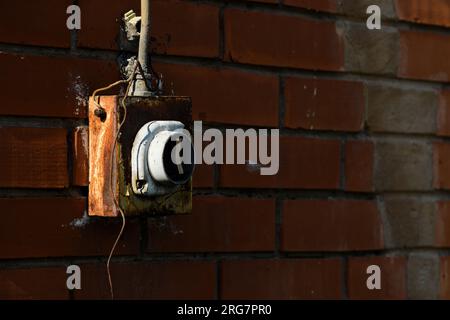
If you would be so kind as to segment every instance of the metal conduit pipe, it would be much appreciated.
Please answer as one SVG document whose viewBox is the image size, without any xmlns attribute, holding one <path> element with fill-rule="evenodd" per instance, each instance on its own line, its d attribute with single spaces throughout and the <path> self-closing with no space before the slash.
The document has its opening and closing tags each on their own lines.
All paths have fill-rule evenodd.
<svg viewBox="0 0 450 320">
<path fill-rule="evenodd" d="M 150 0 L 141 0 L 141 24 L 139 44 L 138 59 L 144 73 L 145 74 L 138 74 L 135 81 L 132 95 L 137 96 L 151 96 L 152 94 L 145 78 L 150 72 L 149 67 L 150 38 Z"/>
<path fill-rule="evenodd" d="M 145 73 L 148 73 L 148 56 L 150 44 L 150 0 L 141 0 L 141 25 L 139 45 L 138 59 Z"/>
</svg>

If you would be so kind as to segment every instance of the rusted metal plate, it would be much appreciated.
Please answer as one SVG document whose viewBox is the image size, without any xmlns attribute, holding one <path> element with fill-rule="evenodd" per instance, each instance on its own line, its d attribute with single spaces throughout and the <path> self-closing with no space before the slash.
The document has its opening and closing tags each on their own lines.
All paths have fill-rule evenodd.
<svg viewBox="0 0 450 320">
<path fill-rule="evenodd" d="M 190 213 L 192 208 L 192 192 L 191 181 L 178 187 L 173 193 L 161 196 L 149 197 L 134 194 L 131 185 L 131 151 L 134 139 L 140 128 L 148 122 L 159 120 L 176 120 L 182 122 L 187 130 L 192 131 L 191 101 L 190 97 L 164 96 L 158 97 L 129 97 L 125 99 L 126 111 L 126 120 L 121 129 L 116 149 L 117 160 L 113 161 L 113 183 L 116 189 L 115 193 L 118 197 L 121 208 L 126 215 L 136 215 L 141 214 L 158 215 L 181 214 Z M 102 122 L 94 113 L 96 107 L 94 103 L 90 102 L 89 111 L 90 170 L 89 201 L 89 215 L 102 216 L 116 216 L 118 212 L 114 205 L 110 184 L 111 154 L 119 123 L 125 114 L 124 109 L 118 106 L 123 98 L 116 96 L 101 96 L 100 103 L 107 113 L 106 119 Z"/>
</svg>

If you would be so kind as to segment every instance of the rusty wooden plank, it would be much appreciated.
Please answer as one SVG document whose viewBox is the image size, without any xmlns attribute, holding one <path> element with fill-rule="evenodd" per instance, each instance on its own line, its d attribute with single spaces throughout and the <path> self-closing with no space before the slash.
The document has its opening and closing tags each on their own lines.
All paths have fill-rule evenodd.
<svg viewBox="0 0 450 320">
<path fill-rule="evenodd" d="M 118 195 L 117 180 L 117 148 L 114 156 L 112 156 L 112 151 L 117 130 L 117 121 L 116 117 L 117 113 L 117 96 L 103 96 L 98 98 L 99 103 L 105 110 L 107 115 L 104 121 L 94 114 L 97 107 L 93 102 L 91 97 L 89 104 L 89 202 L 89 215 L 100 216 L 108 216 L 113 217 L 118 215 L 118 211 L 115 205 L 113 195 Z M 112 177 L 113 183 L 110 182 Z"/>
</svg>

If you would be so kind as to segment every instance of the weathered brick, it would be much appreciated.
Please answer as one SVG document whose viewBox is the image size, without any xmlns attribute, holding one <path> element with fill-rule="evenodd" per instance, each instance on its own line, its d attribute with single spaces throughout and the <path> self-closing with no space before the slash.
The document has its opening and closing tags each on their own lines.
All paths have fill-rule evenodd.
<svg viewBox="0 0 450 320">
<path fill-rule="evenodd" d="M 426 1 L 418 0 L 396 0 L 396 6 L 398 18 L 401 20 L 419 23 L 424 24 L 436 25 L 441 26 L 450 26 L 450 3 L 446 0 L 430 0 Z"/>
<path fill-rule="evenodd" d="M 170 92 L 173 87 L 174 94 L 191 96 L 193 104 L 193 119 L 207 122 L 278 127 L 279 80 L 276 76 L 246 72 L 234 69 L 225 69 L 201 67 L 190 65 L 184 65 L 156 63 L 154 68 L 165 76 L 166 87 Z"/>
<path fill-rule="evenodd" d="M 229 60 L 242 63 L 321 70 L 328 70 L 337 71 L 343 68 L 343 49 L 341 39 L 336 30 L 335 23 L 321 20 L 314 20 L 291 16 L 264 12 L 244 11 L 237 9 L 226 9 L 225 14 L 225 57 Z"/>
<path fill-rule="evenodd" d="M 407 78 L 445 82 L 449 81 L 450 67 L 448 63 L 448 58 L 450 54 L 450 36 L 442 33 L 405 30 L 400 32 L 400 63 L 398 76 L 402 78 Z"/>
<path fill-rule="evenodd" d="M 450 154 L 445 139 L 432 145 L 431 135 L 450 136 L 450 128 L 447 123 L 447 101 L 450 90 L 443 88 L 440 104 L 432 87 L 418 82 L 389 86 L 386 81 L 369 80 L 367 126 L 373 132 L 427 135 L 419 138 L 378 135 L 373 140 L 365 132 L 354 137 L 328 134 L 313 138 L 293 135 L 281 139 L 280 172 L 276 177 L 261 177 L 255 166 L 221 166 L 220 185 L 216 186 L 214 166 L 198 166 L 194 178 L 194 188 L 249 188 L 253 198 L 204 196 L 195 199 L 193 215 L 147 220 L 130 218 L 116 254 L 135 256 L 147 252 L 146 262 L 123 263 L 113 260 L 112 267 L 116 296 L 123 299 L 150 298 L 212 299 L 219 298 L 342 298 L 346 280 L 349 298 L 405 298 L 406 280 L 412 298 L 450 297 L 448 279 L 450 261 L 443 250 L 423 252 L 417 249 L 450 248 L 450 206 L 447 201 L 433 202 L 443 194 L 432 189 L 446 190 L 450 188 L 447 164 Z M 194 119 L 213 123 L 277 128 L 280 120 L 290 129 L 357 132 L 363 128 L 365 87 L 358 79 L 358 74 L 398 76 L 409 79 L 448 81 L 448 35 L 442 30 L 430 28 L 423 32 L 402 28 L 401 49 L 399 31 L 384 24 L 386 18 L 395 18 L 393 0 L 258 0 L 227 6 L 225 1 L 152 1 L 153 49 L 156 53 L 200 58 L 181 63 L 179 59 L 154 58 L 156 71 L 164 73 L 167 92 L 193 96 Z M 72 293 L 77 298 L 109 298 L 105 264 L 98 259 L 108 254 L 120 228 L 120 220 L 99 220 L 85 216 L 86 199 L 69 199 L 62 196 L 70 190 L 52 192 L 59 198 L 14 198 L 6 188 L 0 203 L 4 213 L 0 229 L 0 259 L 19 259 L 26 265 L 33 259 L 44 260 L 49 257 L 95 257 L 90 265 L 82 265 L 82 291 Z M 87 97 L 93 90 L 119 79 L 117 65 L 110 54 L 91 60 L 53 50 L 28 49 L 27 53 L 36 52 L 37 56 L 0 53 L 0 64 L 5 75 L 0 82 L 3 100 L 0 115 L 63 118 L 85 118 Z M 0 154 L 5 158 L 0 165 L 0 187 L 62 188 L 69 185 L 67 169 L 74 169 L 73 185 L 86 186 L 81 130 L 76 132 L 68 148 L 66 129 L 0 128 Z M 29 5 L 19 4 L 0 10 L 0 43 L 16 53 L 20 45 L 68 48 L 70 38 L 65 23 L 67 1 L 38 0 Z M 67 299 L 64 267 L 24 268 L 0 270 L 0 299 Z M 82 29 L 78 32 L 80 44 L 85 48 L 116 50 L 121 13 L 140 7 L 137 0 L 117 2 L 78 0 L 82 7 Z M 405 276 L 404 257 L 348 257 L 348 270 L 342 270 L 341 259 L 307 260 L 251 260 L 248 253 L 271 252 L 281 248 L 282 254 L 380 250 L 385 248 L 414 250 L 408 262 L 409 274 Z M 375 202 L 350 200 L 290 200 L 280 206 L 281 220 L 275 221 L 275 200 L 260 199 L 262 189 L 264 195 L 279 188 L 310 191 L 321 190 L 324 197 L 337 195 L 333 191 L 379 193 L 380 219 Z M 438 0 L 423 1 L 397 1 L 401 20 L 449 27 L 448 4 Z M 279 68 L 352 72 L 351 81 L 328 75 L 328 79 L 289 76 L 285 74 L 286 119 L 279 119 L 280 79 L 272 70 Z M 225 67 L 213 61 L 221 56 L 219 14 L 224 11 L 225 58 L 239 63 L 268 66 L 271 71 L 241 69 L 235 64 Z M 367 263 L 382 265 L 382 292 L 366 292 L 364 271 Z M 365 10 L 369 4 L 382 5 L 383 30 L 367 32 L 364 25 Z M 218 264 L 209 257 L 204 261 L 197 259 L 204 253 L 234 253 L 241 257 Z M 391 192 L 428 192 L 426 198 L 384 194 Z M 4 130 L 24 130 L 14 138 L 15 149 L 10 147 L 11 138 L 3 136 Z M 59 132 L 55 147 L 42 132 L 47 130 Z M 78 122 L 56 120 L 55 126 L 62 127 Z M 36 161 L 28 155 L 49 156 L 49 161 Z M 15 117 L 3 120 L 5 126 L 22 121 Z M 31 120 L 32 126 L 40 126 L 48 120 Z M 185 252 L 197 258 L 183 261 Z M 317 14 L 302 9 L 322 11 L 332 14 Z M 203 63 L 202 57 L 212 58 L 210 65 Z M 276 239 L 277 227 L 281 227 L 281 239 Z M 333 19 L 335 14 L 354 18 Z M 14 195 L 25 194 L 27 190 L 15 190 Z"/>
<path fill-rule="evenodd" d="M 0 269 L 0 299 L 5 300 L 69 300 L 69 292 L 66 286 L 67 273 L 65 267 L 37 267 L 39 268 Z"/>
<path fill-rule="evenodd" d="M 371 192 L 374 188 L 374 145 L 372 141 L 362 140 L 348 140 L 345 145 L 345 190 L 355 192 Z"/>
<path fill-rule="evenodd" d="M 78 186 L 89 186 L 89 148 L 88 144 L 89 142 L 89 130 L 87 126 L 78 126 L 72 133 L 72 147 L 73 165 L 72 180 L 72 184 Z"/>
<path fill-rule="evenodd" d="M 35 188 L 63 188 L 68 186 L 67 139 L 67 133 L 66 129 L 54 128 L 50 129 L 44 128 L 0 128 L 0 187 Z"/>
<path fill-rule="evenodd" d="M 224 187 L 255 188 L 261 189 L 266 188 L 311 189 L 339 189 L 340 163 L 340 141 L 298 137 L 288 136 L 290 137 L 280 137 L 279 164 L 279 171 L 276 175 L 270 176 L 261 176 L 259 170 L 254 170 L 254 166 L 242 165 L 221 165 L 219 186 Z"/>
<path fill-rule="evenodd" d="M 382 141 L 377 141 L 375 145 L 375 186 L 377 191 L 427 191 L 432 189 L 433 172 L 432 147 L 428 142 L 403 140 L 384 140 Z"/>
<path fill-rule="evenodd" d="M 440 136 L 444 136 L 449 137 L 450 135 L 450 90 L 446 89 L 441 91 L 440 95 L 438 112 L 437 116 L 438 130 L 437 134 Z"/>
<path fill-rule="evenodd" d="M 407 277 L 408 291 L 408 299 L 421 300 L 427 299 L 434 300 L 439 297 L 440 279 L 440 259 L 438 253 L 426 252 L 415 252 L 408 255 L 408 273 Z"/>
<path fill-rule="evenodd" d="M 347 23 L 340 23 L 338 28 L 343 35 L 345 51 L 345 70 L 354 72 L 374 74 L 395 75 L 398 67 L 399 37 L 397 29 L 385 26 L 380 30 L 372 30 L 368 31 L 366 26 L 361 24 Z"/>
<path fill-rule="evenodd" d="M 170 217 L 164 222 L 165 226 L 161 225 L 161 221 L 149 220 L 149 232 L 148 247 L 150 252 L 240 252 L 273 251 L 275 247 L 275 200 L 245 199 L 219 197 L 194 197 L 192 215 Z"/>
<path fill-rule="evenodd" d="M 450 257 L 448 256 L 444 256 L 440 258 L 440 293 L 439 295 L 440 299 L 449 300 L 450 300 Z"/>
<path fill-rule="evenodd" d="M 440 201 L 436 204 L 437 208 L 436 221 L 435 240 L 436 246 L 439 247 L 450 248 L 450 201 Z"/>
<path fill-rule="evenodd" d="M 364 93 L 364 88 L 363 83 L 359 82 L 336 80 L 289 77 L 285 79 L 285 102 L 286 114 L 285 125 L 289 128 L 300 128 L 310 130 L 325 130 L 338 131 L 357 132 L 361 130 L 363 126 L 365 104 Z"/>
<path fill-rule="evenodd" d="M 196 165 L 193 176 L 192 181 L 194 189 L 195 188 L 210 188 L 214 186 L 214 166 L 211 165 L 201 164 L 200 165 Z"/>
<path fill-rule="evenodd" d="M 106 1 L 98 1 L 80 0 L 79 3 L 82 13 L 82 27 L 77 34 L 77 45 L 80 47 L 85 47 L 105 49 L 118 49 L 119 33 L 123 14 L 130 10 L 134 10 L 140 16 L 140 4 L 139 0 L 116 1 L 106 3 Z M 102 12 L 102 17 L 100 20 L 97 13 Z"/>
<path fill-rule="evenodd" d="M 126 263 L 111 263 L 111 275 L 113 283 L 114 294 L 114 298 L 119 300 L 138 299 L 180 299 L 185 300 L 210 299 L 214 299 L 216 294 L 216 263 L 212 261 L 189 261 L 178 260 L 174 261 L 161 261 Z M 103 264 L 85 264 L 80 266 L 82 273 L 82 290 L 78 290 L 74 292 L 75 299 L 111 299 L 106 269 Z"/>
<path fill-rule="evenodd" d="M 182 1 L 164 0 L 159 1 L 152 1 L 153 8 L 152 19 L 152 35 L 156 38 L 154 51 L 158 53 L 174 55 L 186 55 L 200 57 L 217 57 L 219 54 L 219 7 L 215 5 L 210 5 L 203 3 L 190 3 Z"/>
<path fill-rule="evenodd" d="M 393 0 L 357 0 L 359 1 L 351 0 L 283 0 L 283 4 L 296 7 L 332 13 L 341 13 L 350 16 L 363 17 L 367 17 L 367 8 L 371 5 L 376 5 L 380 6 L 383 17 L 390 18 L 395 18 L 396 16 Z"/>
<path fill-rule="evenodd" d="M 349 259 L 348 266 L 348 294 L 350 299 L 355 299 L 359 300 L 364 299 L 380 299 L 384 300 L 391 299 L 397 300 L 402 299 L 406 299 L 407 295 L 406 288 L 406 271 L 407 261 L 405 257 L 355 257 Z M 381 270 L 381 290 L 369 290 L 367 286 L 367 279 L 371 275 L 367 273 L 367 268 L 373 265 L 379 266 Z"/>
<path fill-rule="evenodd" d="M 245 0 L 248 2 L 256 2 L 265 3 L 278 4 L 278 0 Z"/>
<path fill-rule="evenodd" d="M 0 225 L 0 259 L 72 256 L 104 256 L 108 255 L 121 227 L 120 220 L 112 219 L 107 221 L 87 217 L 86 208 L 86 199 L 76 198 L 0 198 L 0 205 L 3 211 L 2 223 Z M 139 253 L 139 245 L 140 231 L 136 220 L 128 220 L 124 234 L 117 247 L 115 254 L 129 255 Z"/>
<path fill-rule="evenodd" d="M 319 11 L 322 11 L 336 13 L 338 10 L 338 5 L 337 0 L 283 0 L 282 2 L 284 5 L 297 7 Z"/>
<path fill-rule="evenodd" d="M 416 133 L 425 134 L 434 134 L 437 129 L 438 96 L 435 91 L 423 90 L 416 88 L 407 89 L 383 85 L 368 85 L 368 106 L 367 123 L 370 130 L 374 132 Z"/>
<path fill-rule="evenodd" d="M 3 74 L 8 75 L 0 78 L 0 86 L 2 90 L 2 96 L 3 104 L 0 110 L 1 115 L 83 118 L 87 115 L 88 96 L 96 89 L 100 88 L 120 79 L 115 61 L 70 58 L 64 57 L 29 56 L 13 54 L 0 53 L 0 62 Z"/>
<path fill-rule="evenodd" d="M 219 53 L 219 7 L 214 5 L 198 4 L 175 0 L 156 0 L 151 2 L 152 50 L 156 53 L 163 54 L 205 57 L 217 57 Z M 140 2 L 136 0 L 120 1 L 96 1 L 80 0 L 80 4 L 83 14 L 82 28 L 79 32 L 78 45 L 82 47 L 109 49 L 118 49 L 119 32 L 122 18 L 124 13 L 132 8 L 139 15 Z M 98 19 L 98 12 L 102 12 L 102 18 Z"/>
<path fill-rule="evenodd" d="M 281 250 L 290 252 L 301 251 L 315 252 L 326 251 L 353 251 L 376 250 L 383 248 L 383 226 L 375 202 L 367 201 L 337 200 L 291 200 L 284 202 L 283 211 L 281 242 Z"/>
<path fill-rule="evenodd" d="M 394 4 L 392 0 L 357 0 L 359 1 L 351 0 L 337 0 L 339 5 L 339 12 L 350 16 L 363 17 L 367 18 L 368 16 L 367 12 L 367 8 L 372 5 L 378 5 L 381 10 L 382 17 L 392 19 L 396 18 L 396 13 Z"/>
<path fill-rule="evenodd" d="M 386 199 L 384 205 L 385 209 L 384 218 L 384 224 L 385 244 L 387 248 L 410 248 L 431 247 L 435 245 L 436 231 L 436 207 L 434 201 L 417 200 L 408 198 L 404 199 Z"/>
<path fill-rule="evenodd" d="M 0 42 L 7 43 L 68 48 L 70 45 L 70 32 L 66 25 L 66 21 L 68 17 L 66 13 L 66 8 L 74 2 L 70 0 L 33 0 L 35 1 L 9 3 L 5 1 L 0 2 Z"/>
<path fill-rule="evenodd" d="M 342 299 L 341 287 L 342 277 L 342 265 L 340 259 L 305 259 L 303 260 L 293 259 L 287 260 L 242 260 L 226 261 L 222 262 L 221 275 L 221 299 L 252 299 L 256 300 L 261 299 Z"/>
<path fill-rule="evenodd" d="M 434 188 L 441 190 L 449 190 L 450 188 L 450 144 L 443 142 L 435 142 L 433 146 L 434 148 L 434 156 L 433 154 L 434 160 Z"/>
</svg>

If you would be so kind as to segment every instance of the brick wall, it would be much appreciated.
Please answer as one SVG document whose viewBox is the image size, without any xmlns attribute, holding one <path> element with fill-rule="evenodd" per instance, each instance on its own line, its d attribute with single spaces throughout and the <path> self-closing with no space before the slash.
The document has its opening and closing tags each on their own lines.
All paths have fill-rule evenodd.
<svg viewBox="0 0 450 320">
<path fill-rule="evenodd" d="M 164 218 L 130 218 L 111 267 L 117 298 L 190 298 L 194 299 L 239 298 L 361 299 L 368 298 L 450 298 L 450 230 L 450 91 L 447 86 L 450 79 L 450 0 L 315 0 L 205 1 L 153 0 L 154 68 L 165 75 L 166 85 L 180 95 L 192 95 L 194 119 L 221 126 L 281 128 L 280 169 L 278 176 L 262 177 L 242 166 L 201 166 L 194 175 L 195 193 L 193 215 Z M 0 298 L 80 299 L 109 298 L 105 265 L 106 257 L 120 228 L 120 220 L 86 218 L 86 158 L 83 147 L 83 131 L 75 128 L 86 123 L 87 98 L 93 90 L 119 79 L 117 39 L 121 14 L 132 8 L 139 12 L 139 0 L 75 0 L 82 10 L 82 29 L 74 33 L 66 30 L 66 9 L 72 0 L 0 1 Z M 384 20 L 381 31 L 368 31 L 365 26 L 365 10 L 369 4 L 380 4 Z M 66 266 L 77 263 L 82 269 L 82 290 L 70 292 L 66 289 Z M 382 268 L 382 291 L 366 290 L 366 267 L 375 263 Z"/>
</svg>

